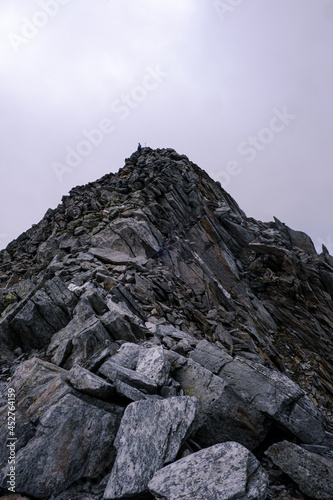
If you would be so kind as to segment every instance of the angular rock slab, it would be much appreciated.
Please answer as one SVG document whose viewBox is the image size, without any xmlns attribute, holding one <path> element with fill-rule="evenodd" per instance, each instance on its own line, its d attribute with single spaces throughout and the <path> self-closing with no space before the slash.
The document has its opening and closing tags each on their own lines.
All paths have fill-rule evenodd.
<svg viewBox="0 0 333 500">
<path fill-rule="evenodd" d="M 75 364 L 83 365 L 91 356 L 111 342 L 111 338 L 99 319 L 93 316 L 82 324 L 74 319 L 68 325 L 53 336 L 46 353 L 52 357 L 52 363 L 63 367 L 69 370 Z"/>
<path fill-rule="evenodd" d="M 162 346 L 154 346 L 152 343 L 151 345 L 143 346 L 140 349 L 139 355 L 136 368 L 136 371 L 146 376 L 152 380 L 156 385 L 160 387 L 164 385 L 168 378 L 170 370 L 170 364 L 166 360 L 164 355 L 164 351 Z"/>
<path fill-rule="evenodd" d="M 34 436 L 25 447 L 19 450 L 16 455 L 16 491 L 44 500 L 54 494 L 58 494 L 80 478 L 93 477 L 101 473 L 112 461 L 114 457 L 113 443 L 119 423 L 119 417 L 83 402 L 69 393 L 60 401 L 45 412 L 41 419 Z M 0 486 L 6 487 L 8 466 L 0 470 Z"/>
<path fill-rule="evenodd" d="M 80 391 L 95 397 L 107 400 L 116 393 L 116 388 L 112 385 L 108 383 L 100 377 L 92 373 L 86 369 L 78 365 L 74 365 L 69 372 L 67 377 L 72 386 L 76 389 Z"/>
<path fill-rule="evenodd" d="M 294 444 L 287 441 L 283 441 L 272 446 L 267 450 L 266 454 L 272 461 L 276 465 L 296 482 L 303 493 L 311 498 L 321 500 L 331 500 L 333 497 L 333 460 L 308 451 Z"/>
<path fill-rule="evenodd" d="M 145 375 L 139 373 L 133 370 L 128 369 L 121 366 L 112 362 L 112 358 L 109 358 L 100 368 L 98 372 L 109 379 L 112 383 L 120 380 L 123 382 L 140 390 L 143 390 L 149 393 L 153 394 L 157 392 L 157 385 L 149 378 Z"/>
<path fill-rule="evenodd" d="M 190 499 L 195 500 L 235 500 L 263 500 L 267 497 L 268 483 L 268 475 L 251 452 L 237 442 L 225 442 L 202 450 L 179 460 L 157 471 L 149 483 L 149 490 L 157 499 L 168 500 Z"/>
<path fill-rule="evenodd" d="M 127 408 L 124 415 L 114 444 L 118 451 L 116 460 L 104 494 L 104 499 L 115 499 L 128 498 L 145 492 L 148 488 L 148 483 L 156 471 L 175 459 L 182 444 L 188 435 L 197 413 L 197 402 L 195 398 L 187 397 L 174 397 L 165 400 L 141 401 L 130 404 Z"/>
<path fill-rule="evenodd" d="M 184 358 L 179 355 L 175 356 L 168 353 L 167 357 L 174 367 L 182 365 L 174 371 L 173 376 L 180 385 L 185 395 L 197 397 L 200 409 L 196 422 L 197 431 L 195 438 L 204 448 L 226 441 L 237 441 L 252 450 L 262 442 L 269 428 L 264 414 L 259 411 L 250 403 L 237 393 L 233 389 L 227 382 L 192 360 Z"/>
<path fill-rule="evenodd" d="M 306 395 L 300 387 L 285 375 L 254 362 L 238 357 L 224 365 L 219 374 L 241 397 L 259 411 L 270 416 L 274 420 L 282 424 L 292 432 L 305 443 L 312 443 L 321 444 L 325 439 L 325 427 L 326 421 L 325 417 Z"/>
</svg>

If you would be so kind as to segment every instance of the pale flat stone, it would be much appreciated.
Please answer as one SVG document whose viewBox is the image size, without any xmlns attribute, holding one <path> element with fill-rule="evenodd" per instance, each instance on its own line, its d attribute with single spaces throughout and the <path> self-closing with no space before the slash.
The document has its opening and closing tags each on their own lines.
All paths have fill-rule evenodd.
<svg viewBox="0 0 333 500">
<path fill-rule="evenodd" d="M 149 491 L 157 498 L 163 500 L 178 500 L 182 499 L 201 500 L 250 500 L 263 500 L 267 497 L 268 481 L 268 476 L 252 453 L 237 442 L 225 442 L 202 450 L 179 460 L 157 471 L 149 483 Z"/>
</svg>

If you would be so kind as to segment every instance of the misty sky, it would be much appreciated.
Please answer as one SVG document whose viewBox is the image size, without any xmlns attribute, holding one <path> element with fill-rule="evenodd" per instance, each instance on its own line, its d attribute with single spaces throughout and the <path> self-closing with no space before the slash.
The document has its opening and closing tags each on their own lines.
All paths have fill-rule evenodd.
<svg viewBox="0 0 333 500">
<path fill-rule="evenodd" d="M 275 216 L 293 228 L 307 232 L 319 249 L 323 242 L 333 255 L 332 192 L 333 176 L 333 0 L 3 0 L 0 5 L 0 132 L 1 150 L 0 205 L 0 248 L 39 221 L 50 207 L 55 208 L 72 187 L 93 181 L 109 172 L 116 172 L 140 142 L 153 148 L 171 147 L 186 155 L 226 188 L 249 216 L 268 222 Z"/>
</svg>

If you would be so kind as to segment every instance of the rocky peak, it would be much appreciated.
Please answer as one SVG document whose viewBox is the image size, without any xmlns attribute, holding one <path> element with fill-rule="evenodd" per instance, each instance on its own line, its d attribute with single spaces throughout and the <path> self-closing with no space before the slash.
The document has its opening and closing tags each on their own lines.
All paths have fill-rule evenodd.
<svg viewBox="0 0 333 500">
<path fill-rule="evenodd" d="M 230 485 L 222 491 L 215 482 L 211 490 L 206 475 L 201 476 L 197 497 L 190 488 L 184 498 L 285 498 L 287 488 L 313 498 L 329 498 L 325 489 L 313 497 L 316 485 L 288 463 L 288 448 L 293 461 L 303 461 L 306 452 L 321 471 L 324 463 L 333 474 L 331 421 L 333 406 L 333 259 L 325 248 L 319 256 L 308 235 L 291 229 L 277 219 L 267 223 L 248 218 L 229 194 L 202 169 L 172 149 L 143 148 L 125 160 L 125 167 L 90 184 L 73 188 L 55 210 L 48 210 L 43 219 L 0 252 L 0 329 L 2 386 L 16 388 L 19 414 L 17 456 L 21 471 L 17 491 L 35 498 L 73 500 L 120 498 L 179 498 L 180 485 L 204 464 L 210 470 L 208 449 L 217 457 L 210 473 Z M 56 422 L 68 435 L 76 427 L 66 463 L 58 462 L 66 444 L 54 430 L 44 435 L 42 429 L 58 415 L 67 417 Z M 94 433 L 79 447 L 88 419 L 103 419 L 101 425 L 96 428 L 99 458 L 93 452 L 88 440 L 96 438 Z M 251 470 L 242 483 L 225 469 L 231 455 L 240 471 Z M 27 474 L 35 457 L 42 456 L 44 476 Z M 153 436 L 160 434 L 163 452 Z M 152 466 L 148 471 L 144 466 L 146 458 Z M 52 476 L 46 471 L 59 467 Z M 87 496 L 82 493 L 84 479 Z M 130 440 L 135 430 L 137 441 Z M 27 384 L 27 377 L 37 384 Z"/>
</svg>

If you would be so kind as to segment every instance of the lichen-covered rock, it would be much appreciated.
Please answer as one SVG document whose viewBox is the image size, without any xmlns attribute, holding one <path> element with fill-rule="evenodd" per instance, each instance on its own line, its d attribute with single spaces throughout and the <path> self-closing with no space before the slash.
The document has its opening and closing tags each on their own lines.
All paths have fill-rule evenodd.
<svg viewBox="0 0 333 500">
<path fill-rule="evenodd" d="M 133 497 L 146 491 L 149 482 L 155 472 L 165 464 L 174 460 L 182 444 L 189 433 L 197 412 L 197 403 L 195 398 L 185 397 L 178 397 L 160 401 L 140 401 L 129 405 L 125 412 L 114 444 L 117 449 L 117 457 L 104 495 L 104 499 L 117 499 Z"/>
<path fill-rule="evenodd" d="M 212 446 L 181 459 L 157 471 L 149 483 L 149 489 L 156 499 L 165 500 L 178 500 L 182 498 L 187 500 L 232 500 L 236 499 L 243 500 L 263 500 L 267 497 L 268 483 L 268 475 L 251 452 L 238 443 L 232 441 Z"/>
<path fill-rule="evenodd" d="M 306 495 L 311 498 L 319 500 L 332 500 L 333 470 L 333 460 L 308 451 L 300 447 L 293 443 L 284 441 L 273 445 L 267 450 L 266 454 L 271 460 L 275 464 L 285 473 L 289 476 L 298 484 L 301 491 Z"/>
</svg>

